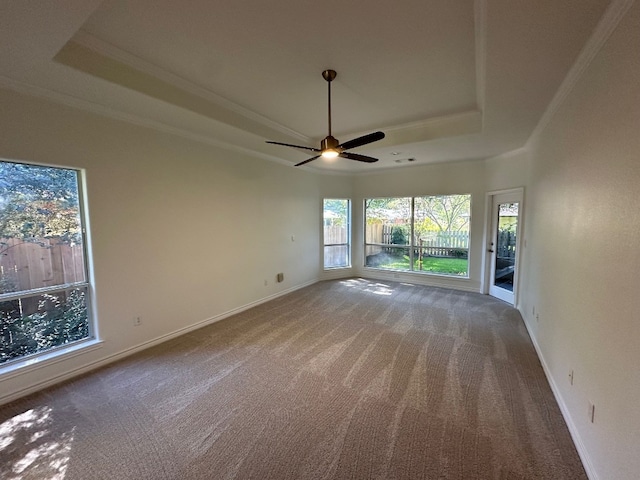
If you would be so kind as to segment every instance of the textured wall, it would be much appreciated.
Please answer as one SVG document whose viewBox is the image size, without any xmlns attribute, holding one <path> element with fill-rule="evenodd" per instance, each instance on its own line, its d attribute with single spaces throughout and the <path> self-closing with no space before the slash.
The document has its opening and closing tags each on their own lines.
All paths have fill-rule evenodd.
<svg viewBox="0 0 640 480">
<path fill-rule="evenodd" d="M 317 280 L 321 263 L 321 197 L 350 195 L 351 178 L 317 175 L 134 126 L 0 89 L 0 132 L 0 158 L 82 168 L 86 176 L 100 337 L 105 341 L 101 349 L 22 375 L 0 380 L 3 397 L 109 356 L 278 293 Z M 134 316 L 142 316 L 142 326 L 132 327 Z M 278 272 L 286 274 L 283 284 L 275 281 Z"/>
<path fill-rule="evenodd" d="M 640 299 L 637 289 L 640 284 L 640 251 L 637 244 L 640 231 L 640 50 L 640 5 L 636 2 L 576 84 L 543 132 L 532 143 L 532 167 L 528 193 L 527 247 L 525 254 L 523 286 L 526 293 L 521 309 L 537 342 L 548 372 L 574 427 L 593 478 L 622 480 L 635 479 L 640 471 L 640 413 L 637 407 L 640 391 Z M 594 424 L 590 423 L 587 412 L 589 401 L 596 405 Z M 574 385 L 570 385 L 568 373 L 574 370 Z M 534 307 L 539 317 L 537 322 L 533 313 Z"/>
</svg>

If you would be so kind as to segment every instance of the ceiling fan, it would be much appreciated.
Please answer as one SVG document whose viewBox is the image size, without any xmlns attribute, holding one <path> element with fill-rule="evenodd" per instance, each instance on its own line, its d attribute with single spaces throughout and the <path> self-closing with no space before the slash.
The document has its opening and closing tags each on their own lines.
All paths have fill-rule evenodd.
<svg viewBox="0 0 640 480">
<path fill-rule="evenodd" d="M 307 147 L 271 141 L 267 141 L 266 143 L 285 146 L 312 151 L 319 154 L 294 165 L 299 167 L 320 157 L 330 159 L 340 157 L 352 160 L 369 163 L 374 163 L 379 159 L 363 155 L 347 152 L 348 150 L 362 146 L 383 139 L 386 135 L 380 131 L 368 134 L 340 144 L 338 140 L 332 136 L 331 127 L 331 83 L 336 77 L 336 71 L 332 70 L 326 70 L 321 73 L 328 84 L 328 136 L 322 140 L 320 148 Z"/>
</svg>

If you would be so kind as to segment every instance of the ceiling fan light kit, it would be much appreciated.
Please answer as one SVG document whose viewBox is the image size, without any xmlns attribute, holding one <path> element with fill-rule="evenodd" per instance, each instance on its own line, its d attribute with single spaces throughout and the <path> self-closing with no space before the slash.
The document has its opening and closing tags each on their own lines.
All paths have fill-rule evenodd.
<svg viewBox="0 0 640 480">
<path fill-rule="evenodd" d="M 324 158 L 329 159 L 333 159 L 338 157 L 339 156 L 339 152 L 337 150 L 329 149 L 327 150 L 323 150 L 322 154 L 320 155 Z"/>
<path fill-rule="evenodd" d="M 266 143 L 313 151 L 319 154 L 295 165 L 300 166 L 310 162 L 320 157 L 327 159 L 334 159 L 337 157 L 368 163 L 374 163 L 379 159 L 363 155 L 347 152 L 348 150 L 362 146 L 382 139 L 385 137 L 384 133 L 379 131 L 353 139 L 342 144 L 332 135 L 331 126 L 331 83 L 336 77 L 337 73 L 333 70 L 326 70 L 322 72 L 322 77 L 328 82 L 328 134 L 321 142 L 320 148 L 307 147 L 271 141 L 267 141 Z"/>
</svg>

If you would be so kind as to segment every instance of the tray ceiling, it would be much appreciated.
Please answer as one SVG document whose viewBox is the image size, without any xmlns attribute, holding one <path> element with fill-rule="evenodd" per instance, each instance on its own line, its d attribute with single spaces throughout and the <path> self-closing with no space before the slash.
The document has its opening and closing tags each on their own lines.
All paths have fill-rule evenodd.
<svg viewBox="0 0 640 480">
<path fill-rule="evenodd" d="M 456 0 L 440 1 L 406 0 L 392 4 L 378 0 L 345 2 L 330 0 L 322 2 L 238 0 L 177 2 L 168 0 L 100 1 L 64 0 L 49 8 L 27 1 L 3 8 L 2 84 L 110 115 L 292 165 L 308 156 L 303 152 L 263 143 L 268 140 L 316 146 L 327 133 L 327 91 L 321 72 L 329 67 L 339 73 L 332 85 L 333 134 L 342 141 L 379 129 L 386 132 L 387 139 L 356 151 L 381 158 L 379 163 L 367 165 L 342 159 L 333 162 L 317 161 L 304 168 L 331 171 L 362 172 L 408 165 L 481 158 L 503 154 L 524 145 L 612 2 L 601 0 L 536 1 Z"/>
</svg>

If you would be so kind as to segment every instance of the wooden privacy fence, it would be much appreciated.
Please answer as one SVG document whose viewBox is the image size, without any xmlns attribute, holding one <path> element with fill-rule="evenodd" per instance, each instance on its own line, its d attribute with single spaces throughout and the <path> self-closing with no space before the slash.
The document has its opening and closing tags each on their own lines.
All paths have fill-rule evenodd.
<svg viewBox="0 0 640 480">
<path fill-rule="evenodd" d="M 516 234 L 514 231 L 503 229 L 505 230 L 498 230 L 497 247 L 496 253 L 498 258 L 504 258 L 515 259 L 516 247 Z"/>
<path fill-rule="evenodd" d="M 421 247 L 422 256 L 454 256 L 459 257 L 467 255 L 469 243 L 469 237 L 468 232 L 430 232 L 425 235 L 418 238 L 416 244 Z"/>
<path fill-rule="evenodd" d="M 450 232 L 430 231 L 416 236 L 413 243 L 415 247 L 420 247 L 416 253 L 421 256 L 436 256 L 440 257 L 455 256 L 467 256 L 469 245 L 469 236 L 468 232 Z M 366 227 L 366 255 L 374 255 L 384 251 L 389 252 L 394 248 L 399 247 L 391 247 L 393 239 L 393 229 L 402 228 L 396 225 L 384 224 L 368 224 Z M 406 237 L 406 245 L 408 248 L 409 236 L 407 232 Z M 388 248 L 384 245 L 390 245 Z"/>
<path fill-rule="evenodd" d="M 348 240 L 347 235 L 347 230 L 346 226 L 330 225 L 324 227 L 324 268 L 342 267 L 348 265 L 349 261 L 348 256 L 348 248 L 346 245 Z"/>
<path fill-rule="evenodd" d="M 330 226 L 324 226 L 324 245 L 339 244 L 347 244 L 347 228 L 343 226 L 332 225 Z"/>
<path fill-rule="evenodd" d="M 396 225 L 384 224 L 366 224 L 366 243 L 387 244 L 392 244 L 393 229 L 401 229 L 401 227 Z"/>
<path fill-rule="evenodd" d="M 36 239 L 23 240 L 14 238 L 0 240 L 0 293 L 5 293 L 28 290 L 83 281 L 85 280 L 83 255 L 84 251 L 81 245 L 67 243 L 58 238 Z"/>
</svg>

